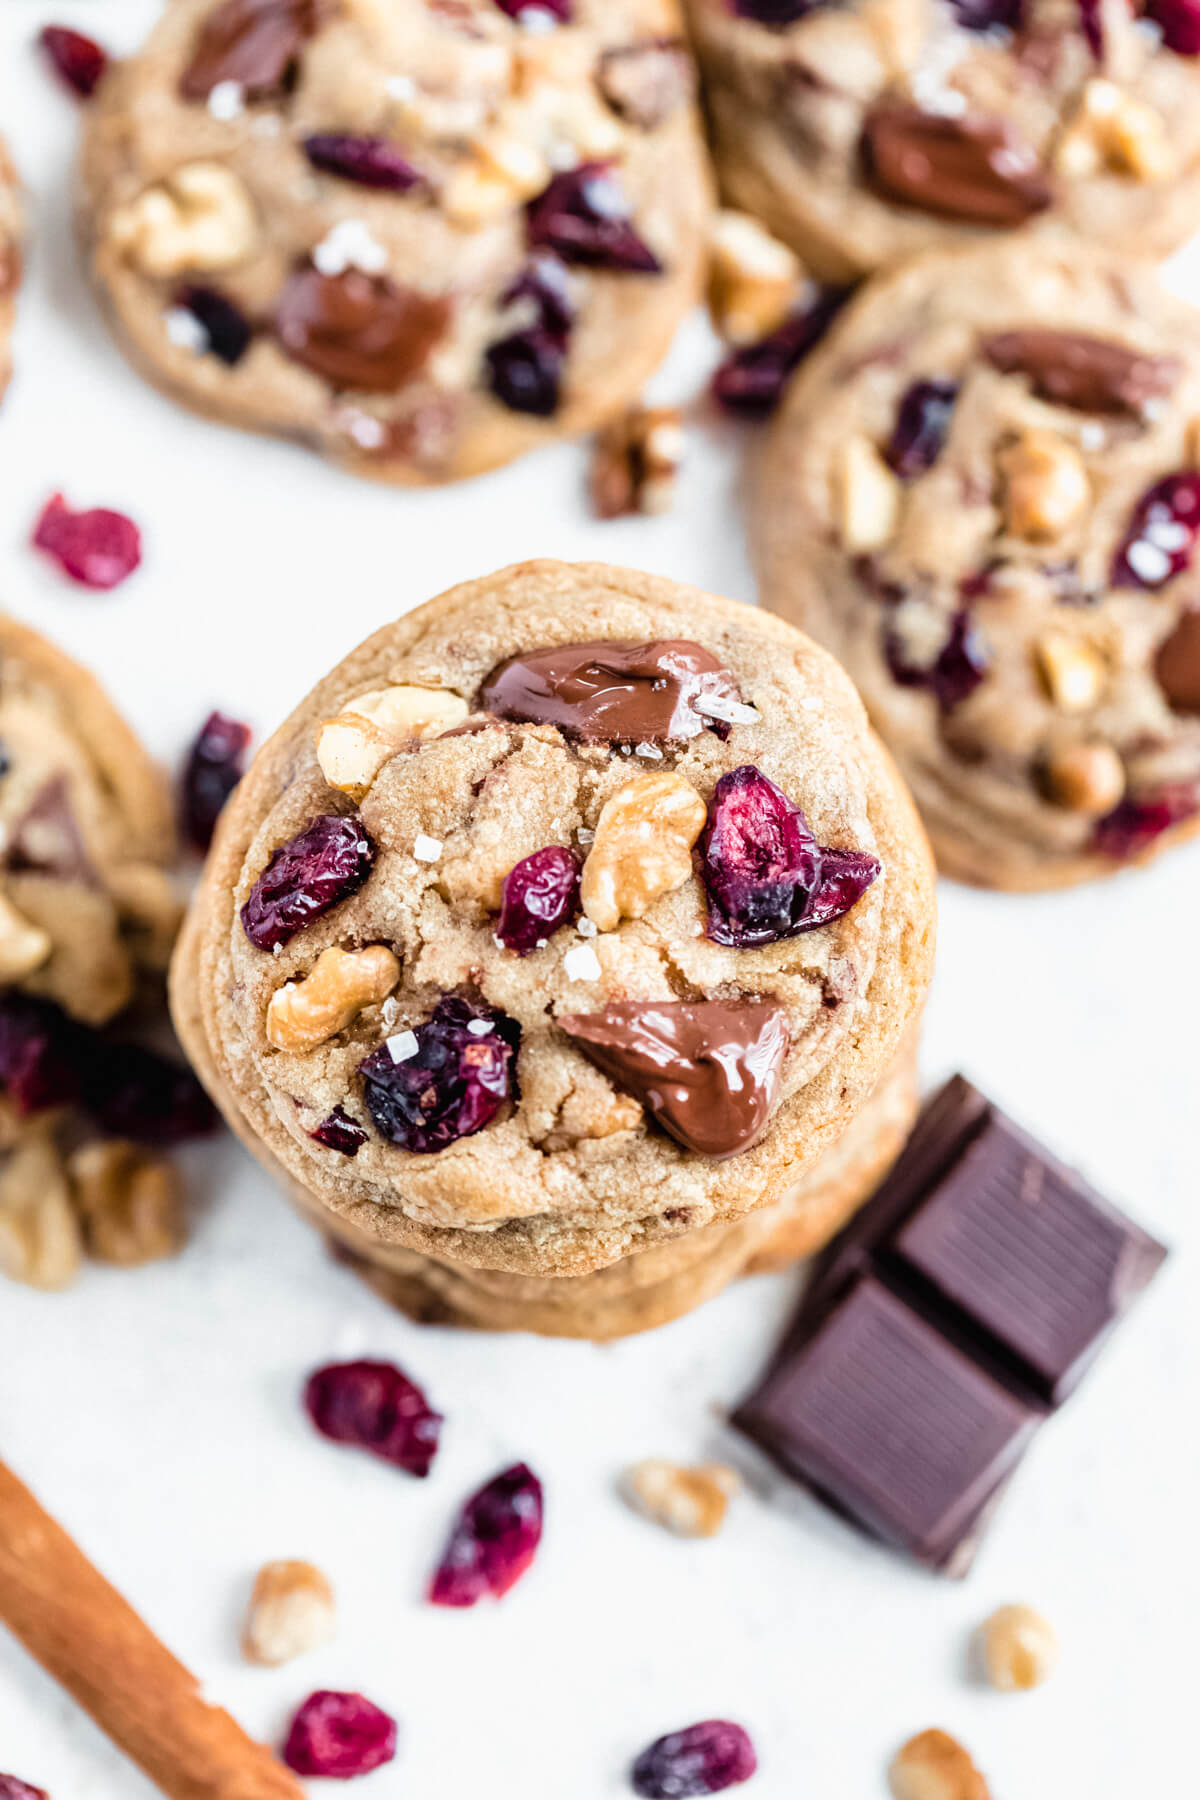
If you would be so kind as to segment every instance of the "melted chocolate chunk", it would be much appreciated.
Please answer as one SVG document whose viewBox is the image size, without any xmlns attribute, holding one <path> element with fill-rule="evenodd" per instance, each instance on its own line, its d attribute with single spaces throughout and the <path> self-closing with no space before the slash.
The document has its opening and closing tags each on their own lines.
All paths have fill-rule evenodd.
<svg viewBox="0 0 1200 1800">
<path fill-rule="evenodd" d="M 477 706 L 497 717 L 557 726 L 566 736 L 593 742 L 638 744 L 688 740 L 721 721 L 720 714 L 738 699 L 732 676 L 707 649 L 687 640 L 663 640 L 638 643 L 619 641 L 569 644 L 528 652 L 504 662 L 488 676 L 481 689 Z M 705 699 L 717 701 L 711 714 L 704 710 Z"/>
<path fill-rule="evenodd" d="M 865 120 L 862 146 L 867 184 L 883 198 L 936 215 L 980 225 L 1014 228 L 1051 204 L 1052 193 L 1034 150 L 1018 138 L 1006 121 L 996 118 L 952 118 L 889 102 L 879 105 Z"/>
<path fill-rule="evenodd" d="M 287 354 L 338 389 L 377 393 L 394 392 L 417 374 L 447 327 L 451 311 L 450 300 L 398 287 L 386 279 L 351 270 L 331 277 L 310 266 L 291 275 L 277 303 L 274 325 L 277 338 Z"/>
<path fill-rule="evenodd" d="M 1001 373 L 1026 375 L 1035 394 L 1049 402 L 1089 413 L 1142 415 L 1149 401 L 1169 397 L 1182 369 L 1178 358 L 1148 356 L 1121 344 L 1079 333 L 1034 328 L 995 333 L 982 341 L 983 356 Z"/>
<path fill-rule="evenodd" d="M 639 1100 L 659 1126 L 690 1152 L 722 1159 L 747 1151 L 764 1133 L 777 1100 L 789 1035 L 783 1009 L 770 1002 L 693 1002 L 615 1002 L 595 1014 L 566 1016 L 557 1021 L 595 1066 Z"/>
<path fill-rule="evenodd" d="M 1175 711 L 1186 713 L 1200 713 L 1200 608 L 1192 608 L 1183 613 L 1172 631 L 1159 647 L 1154 660 L 1154 672 L 1168 702 Z"/>
<path fill-rule="evenodd" d="M 301 51 L 332 12 L 332 0 L 227 0 L 210 12 L 199 33 L 191 59 L 181 79 L 180 90 L 186 99 L 204 101 L 218 84 L 235 81 L 251 100 L 274 97 L 286 91 L 294 80 Z"/>
</svg>

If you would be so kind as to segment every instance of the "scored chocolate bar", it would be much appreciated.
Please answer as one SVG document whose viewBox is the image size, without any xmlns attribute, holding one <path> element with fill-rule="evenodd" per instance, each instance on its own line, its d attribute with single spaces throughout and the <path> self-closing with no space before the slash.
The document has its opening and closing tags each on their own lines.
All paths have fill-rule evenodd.
<svg viewBox="0 0 1200 1800">
<path fill-rule="evenodd" d="M 901 1157 L 879 1192 L 822 1257 L 791 1326 L 760 1385 L 738 1408 L 732 1421 L 788 1473 L 869 1534 L 946 1573 L 964 1574 L 990 1515 L 1036 1430 L 1073 1389 L 1116 1321 L 1161 1265 L 1167 1251 L 1033 1141 L 963 1078 L 955 1076 L 926 1107 Z"/>
</svg>

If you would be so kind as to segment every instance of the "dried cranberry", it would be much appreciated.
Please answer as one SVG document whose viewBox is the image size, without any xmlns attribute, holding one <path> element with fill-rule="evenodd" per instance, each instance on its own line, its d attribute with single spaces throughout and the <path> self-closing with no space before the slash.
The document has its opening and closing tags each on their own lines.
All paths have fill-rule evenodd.
<svg viewBox="0 0 1200 1800">
<path fill-rule="evenodd" d="M 452 996 L 440 1001 L 431 1018 L 400 1038 L 416 1040 L 400 1061 L 393 1052 L 397 1037 L 386 1042 L 360 1065 L 367 1107 L 379 1132 L 389 1142 L 419 1154 L 432 1154 L 484 1128 L 515 1090 L 514 1054 L 519 1038 L 519 1026 L 504 1015 Z"/>
<path fill-rule="evenodd" d="M 732 10 L 739 16 L 770 27 L 785 27 L 800 20 L 830 0 L 732 0 Z"/>
<path fill-rule="evenodd" d="M 756 947 L 818 928 L 846 914 L 880 873 L 880 863 L 868 854 L 818 845 L 802 810 L 753 765 L 746 765 L 720 778 L 714 791 L 700 842 L 701 874 L 710 902 L 709 935 L 716 942 L 737 947 Z"/>
<path fill-rule="evenodd" d="M 139 566 L 141 559 L 141 540 L 138 528 L 128 517 L 105 508 L 73 512 L 58 493 L 47 504 L 34 531 L 33 544 L 55 558 L 69 578 L 92 589 L 109 590 L 120 584 Z"/>
<path fill-rule="evenodd" d="M 1110 579 L 1114 586 L 1158 589 L 1190 564 L 1200 528 L 1200 474 L 1182 470 L 1166 477 L 1150 488 L 1137 503 L 1126 535 L 1114 558 Z"/>
<path fill-rule="evenodd" d="M 357 1446 L 419 1478 L 427 1477 L 436 1453 L 443 1416 L 432 1409 L 422 1391 L 394 1365 L 385 1361 L 357 1361 L 325 1366 L 310 1376 L 305 1391 L 305 1406 L 317 1431 L 336 1442 Z"/>
<path fill-rule="evenodd" d="M 1164 45 L 1175 53 L 1186 56 L 1200 55 L 1200 7 L 1195 0 L 1148 0 L 1143 11 L 1160 29 Z"/>
<path fill-rule="evenodd" d="M 235 367 L 246 353 L 253 339 L 253 326 L 236 305 L 217 290 L 190 284 L 178 291 L 173 304 L 189 313 L 202 328 L 206 341 L 203 348 L 228 366 Z"/>
<path fill-rule="evenodd" d="M 71 1104 L 79 1097 L 80 1077 L 70 1021 L 51 1003 L 33 999 L 10 990 L 0 998 L 0 1087 L 22 1116 L 55 1105 Z"/>
<path fill-rule="evenodd" d="M 533 256 L 501 300 L 501 308 L 521 306 L 533 315 L 529 323 L 486 349 L 490 389 L 510 410 L 548 418 L 557 411 L 574 314 L 566 267 L 558 257 L 547 251 Z"/>
<path fill-rule="evenodd" d="M 538 13 L 549 16 L 558 22 L 569 23 L 573 15 L 573 0 L 495 0 L 500 9 L 510 17 L 522 21 L 525 15 Z"/>
<path fill-rule="evenodd" d="M 50 1800 L 46 1791 L 35 1787 L 11 1775 L 0 1774 L 0 1800 Z"/>
<path fill-rule="evenodd" d="M 958 391 L 957 384 L 947 380 L 932 379 L 918 381 L 910 386 L 902 397 L 897 413 L 892 435 L 884 454 L 886 462 L 901 479 L 912 479 L 928 471 L 938 459 L 944 446 Z"/>
<path fill-rule="evenodd" d="M 1021 28 L 1025 0 L 951 0 L 956 21 L 962 29 L 980 33 L 1000 29 L 1016 32 Z"/>
<path fill-rule="evenodd" d="M 538 948 L 577 912 L 581 877 L 580 860 L 572 850 L 558 846 L 550 846 L 522 859 L 506 876 L 502 885 L 502 903 L 496 933 L 505 946 L 521 955 L 526 955 Z"/>
<path fill-rule="evenodd" d="M 153 1146 L 169 1146 L 209 1132 L 217 1119 L 208 1095 L 189 1068 L 140 1045 L 125 1041 L 113 1041 L 95 1034 L 86 1034 L 85 1066 L 82 1078 L 82 1102 L 100 1128 L 108 1136 L 128 1138 Z"/>
<path fill-rule="evenodd" d="M 392 1761 L 397 1749 L 397 1728 L 394 1720 L 361 1694 L 325 1690 L 312 1693 L 294 1716 L 282 1753 L 284 1763 L 299 1775 L 346 1779 L 363 1775 Z"/>
<path fill-rule="evenodd" d="M 684 1800 L 688 1797 L 710 1795 L 747 1781 L 757 1770 L 757 1759 L 750 1737 L 741 1726 L 724 1720 L 707 1720 L 657 1739 L 636 1759 L 631 1776 L 634 1792 L 651 1800 Z"/>
<path fill-rule="evenodd" d="M 185 763 L 182 779 L 182 806 L 184 827 L 190 841 L 202 854 L 209 848 L 218 818 L 228 798 L 244 772 L 246 751 L 252 734 L 247 726 L 214 711 L 209 716 L 192 745 Z"/>
<path fill-rule="evenodd" d="M 315 1142 L 349 1157 L 355 1156 L 367 1139 L 367 1132 L 359 1125 L 340 1107 L 336 1107 L 309 1135 Z"/>
<path fill-rule="evenodd" d="M 432 1578 L 428 1598 L 433 1605 L 461 1608 L 472 1606 L 487 1595 L 498 1600 L 510 1590 L 531 1565 L 540 1541 L 543 1523 L 543 1496 L 541 1484 L 526 1464 L 519 1463 L 497 1475 L 466 1502 L 454 1526 L 441 1561 Z"/>
<path fill-rule="evenodd" d="M 1101 0 L 1078 0 L 1079 7 L 1080 27 L 1089 48 L 1097 61 L 1102 60 L 1104 48 L 1103 22 Z"/>
<path fill-rule="evenodd" d="M 832 322 L 855 290 L 847 285 L 818 288 L 812 299 L 792 314 L 780 327 L 758 342 L 732 351 L 715 373 L 712 385 L 715 398 L 727 411 L 752 418 L 765 417 L 775 408 L 794 370 L 826 334 Z"/>
<path fill-rule="evenodd" d="M 375 847 L 357 817 L 324 815 L 315 819 L 300 833 L 278 849 L 254 885 L 241 911 L 242 926 L 249 941 L 259 949 L 271 950 L 288 942 L 303 928 L 363 887 L 375 860 Z"/>
<path fill-rule="evenodd" d="M 311 134 L 304 139 L 303 148 L 310 163 L 318 170 L 366 187 L 404 193 L 423 184 L 424 178 L 389 139 L 342 133 Z"/>
<path fill-rule="evenodd" d="M 1142 797 L 1126 797 L 1113 810 L 1098 821 L 1093 838 L 1093 847 L 1098 853 L 1120 861 L 1133 859 L 1150 847 L 1164 832 L 1195 815 L 1200 808 L 1200 794 L 1193 785 L 1179 784 Z"/>
<path fill-rule="evenodd" d="M 58 26 L 47 26 L 41 32 L 40 41 L 55 69 L 66 84 L 80 97 L 86 99 L 92 96 L 107 68 L 109 60 L 107 52 L 91 38 L 71 28 Z"/>
<path fill-rule="evenodd" d="M 621 272 L 656 274 L 662 271 L 661 263 L 635 230 L 628 202 L 609 165 L 591 162 L 555 176 L 546 189 L 527 208 L 528 235 L 531 246 L 553 249 L 567 262 Z"/>
<path fill-rule="evenodd" d="M 966 699 L 984 679 L 990 663 L 984 639 L 973 621 L 969 609 L 957 611 L 950 623 L 946 640 L 936 659 L 929 665 L 915 665 L 907 660 L 902 640 L 889 623 L 884 625 L 884 653 L 893 679 L 900 685 L 928 688 L 943 711 L 949 711 Z"/>
</svg>

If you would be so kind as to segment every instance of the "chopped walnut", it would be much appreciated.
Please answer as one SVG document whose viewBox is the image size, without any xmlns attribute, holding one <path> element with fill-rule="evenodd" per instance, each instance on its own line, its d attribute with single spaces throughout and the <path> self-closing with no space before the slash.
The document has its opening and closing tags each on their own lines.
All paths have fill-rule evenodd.
<svg viewBox="0 0 1200 1800">
<path fill-rule="evenodd" d="M 1035 428 L 1024 433 L 1015 443 L 1001 451 L 997 460 L 1004 482 L 1004 511 L 1006 528 L 1017 537 L 1033 541 L 1051 541 L 1084 517 L 1091 503 L 1091 490 L 1085 466 L 1076 448 L 1055 432 Z"/>
<path fill-rule="evenodd" d="M 889 1769 L 889 1783 L 894 1800 L 990 1800 L 987 1783 L 963 1746 L 943 1730 L 930 1729 L 909 1740 L 896 1755 Z"/>
<path fill-rule="evenodd" d="M 725 210 L 717 212 L 710 228 L 709 309 L 715 329 L 729 344 L 742 345 L 758 342 L 782 324 L 796 300 L 802 274 L 798 257 L 756 220 L 742 212 Z"/>
<path fill-rule="evenodd" d="M 1165 120 L 1152 106 L 1125 92 L 1113 82 L 1099 77 L 1086 83 L 1076 116 L 1065 129 L 1058 146 L 1055 162 L 1062 173 L 1076 179 L 1096 174 L 1105 168 L 1130 175 L 1142 183 L 1157 183 L 1173 175 L 1178 161 Z"/>
<path fill-rule="evenodd" d="M 277 989 L 268 1004 L 265 1022 L 266 1039 L 274 1048 L 305 1055 L 350 1025 L 366 1007 L 384 1001 L 400 980 L 400 963 L 394 953 L 384 945 L 373 945 L 351 952 L 330 945 L 320 954 L 308 976 Z"/>
<path fill-rule="evenodd" d="M 333 1590 L 326 1576 L 310 1562 L 283 1560 L 265 1564 L 257 1574 L 242 1634 L 242 1649 L 247 1661 L 263 1666 L 279 1666 L 332 1641 L 336 1620 Z"/>
<path fill-rule="evenodd" d="M 1102 654 L 1087 640 L 1071 633 L 1051 630 L 1044 633 L 1037 639 L 1034 649 L 1037 665 L 1048 694 L 1058 709 L 1068 713 L 1084 712 L 1093 708 L 1100 699 L 1108 683 L 1108 667 Z"/>
<path fill-rule="evenodd" d="M 692 873 L 692 849 L 708 816 L 704 800 L 687 779 L 668 770 L 638 776 L 611 795 L 601 810 L 582 875 L 581 898 L 585 914 L 600 931 L 613 931 L 623 918 L 641 918 L 658 899 L 683 884 Z"/>
<path fill-rule="evenodd" d="M 901 485 L 873 444 L 866 437 L 856 436 L 848 439 L 843 447 L 838 475 L 840 509 L 839 514 L 842 541 L 848 552 L 859 553 L 880 549 L 893 537 L 898 524 L 901 498 Z"/>
<path fill-rule="evenodd" d="M 1029 1690 L 1042 1684 L 1052 1674 L 1058 1660 L 1058 1639 L 1053 1627 L 1042 1615 L 1027 1605 L 1009 1605 L 997 1609 L 983 1625 L 980 1636 L 980 1647 L 985 1670 L 992 1687 L 1005 1692 Z"/>
<path fill-rule="evenodd" d="M 631 514 L 662 514 L 673 504 L 683 452 L 682 415 L 678 409 L 636 407 L 606 428 L 596 437 L 590 477 L 590 490 L 594 510 L 599 517 L 609 519 Z"/>
<path fill-rule="evenodd" d="M 113 214 L 108 228 L 111 241 L 147 275 L 170 279 L 188 269 L 207 271 L 229 268 L 247 259 L 258 241 L 258 222 L 248 190 L 233 171 L 218 163 L 196 162 L 177 168 L 164 183 L 149 188 Z"/>
<path fill-rule="evenodd" d="M 659 1459 L 645 1459 L 626 1472 L 621 1489 L 631 1506 L 676 1535 L 691 1537 L 714 1537 L 724 1522 L 729 1501 L 739 1490 L 742 1482 L 734 1470 L 721 1464 L 704 1464 L 689 1468 Z"/>
<path fill-rule="evenodd" d="M 125 1267 L 137 1266 L 173 1255 L 181 1248 L 185 1235 L 181 1181 L 174 1165 L 129 1141 L 113 1140 L 85 1145 L 70 1156 L 68 1168 L 76 1210 L 81 1221 L 88 1252 L 99 1261 Z"/>
<path fill-rule="evenodd" d="M 66 1171 L 49 1130 L 38 1127 L 19 1140 L 0 1167 L 0 1270 L 17 1280 L 44 1289 L 63 1289 L 75 1278 L 82 1260 L 81 1232 L 72 1205 Z"/>
<path fill-rule="evenodd" d="M 1069 810 L 1091 817 L 1101 817 L 1117 806 L 1125 793 L 1126 775 L 1123 761 L 1114 748 L 1104 743 L 1084 743 L 1063 746 L 1051 752 L 1045 762 L 1044 785 L 1051 800 Z"/>
</svg>

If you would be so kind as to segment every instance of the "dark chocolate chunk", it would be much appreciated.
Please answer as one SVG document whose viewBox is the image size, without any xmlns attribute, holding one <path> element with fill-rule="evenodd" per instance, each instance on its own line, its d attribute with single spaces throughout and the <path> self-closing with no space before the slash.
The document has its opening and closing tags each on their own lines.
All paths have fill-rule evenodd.
<svg viewBox="0 0 1200 1800">
<path fill-rule="evenodd" d="M 751 1147 L 763 1135 L 779 1094 L 780 1076 L 789 1038 L 783 1008 L 770 1003 L 713 1001 L 691 1003 L 650 1001 L 614 1003 L 594 1014 L 564 1016 L 557 1022 L 594 1064 L 642 1103 L 659 1126 L 691 1152 L 720 1158 L 733 1156 Z"/>
<path fill-rule="evenodd" d="M 1016 136 L 1008 122 L 997 118 L 956 118 L 926 113 L 917 107 L 884 102 L 866 116 L 862 144 L 867 184 L 886 199 L 943 217 L 986 226 L 1016 227 L 1051 204 L 1052 193 L 1034 150 Z"/>
<path fill-rule="evenodd" d="M 988 361 L 1000 372 L 1027 376 L 1036 395 L 1052 403 L 1091 413 L 1141 415 L 1149 402 L 1169 396 L 1178 380 L 1181 365 L 1177 357 L 1145 355 L 1116 342 L 1078 333 L 1045 329 L 1022 329 L 994 334 L 984 339 L 981 348 Z"/>
<path fill-rule="evenodd" d="M 338 389 L 366 392 L 394 392 L 420 371 L 448 323 L 452 306 L 445 297 L 435 297 L 353 269 L 332 277 L 311 266 L 298 269 L 288 280 L 277 302 L 274 325 L 276 336 L 287 354 Z"/>
<path fill-rule="evenodd" d="M 1200 713 L 1200 608 L 1192 608 L 1182 613 L 1174 628 L 1159 647 L 1154 660 L 1155 675 L 1171 707 L 1178 712 Z"/>
<path fill-rule="evenodd" d="M 1069 1395 L 1115 1324 L 1166 1257 L 1164 1248 L 1045 1152 L 972 1086 L 957 1076 L 926 1107 L 898 1163 L 877 1194 L 821 1259 L 795 1320 L 761 1386 L 738 1409 L 734 1422 L 788 1472 L 873 1536 L 907 1549 L 930 1566 L 959 1574 L 1035 1426 Z"/>
<path fill-rule="evenodd" d="M 214 87 L 224 82 L 235 82 L 251 100 L 275 97 L 285 92 L 294 78 L 302 49 L 333 11 L 330 0 L 229 0 L 214 6 L 205 19 L 180 84 L 181 93 L 189 100 L 206 100 Z"/>
<path fill-rule="evenodd" d="M 489 675 L 480 692 L 479 708 L 501 718 L 553 725 L 568 736 L 591 742 L 626 743 L 686 741 L 722 720 L 738 697 L 731 677 L 713 654 L 697 644 L 682 640 L 664 640 L 641 643 L 616 641 L 567 644 L 528 652 L 504 662 Z"/>
</svg>

